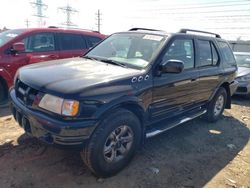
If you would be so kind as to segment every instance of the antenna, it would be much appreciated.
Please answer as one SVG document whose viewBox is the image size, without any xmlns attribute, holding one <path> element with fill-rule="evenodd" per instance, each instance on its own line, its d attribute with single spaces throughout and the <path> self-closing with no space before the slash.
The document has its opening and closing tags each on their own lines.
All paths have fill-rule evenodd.
<svg viewBox="0 0 250 188">
<path fill-rule="evenodd" d="M 62 25 L 66 25 L 68 27 L 77 26 L 77 25 L 73 23 L 71 19 L 73 14 L 78 13 L 78 11 L 72 7 L 68 4 L 66 4 L 68 5 L 64 7 L 60 7 L 59 10 L 61 10 L 65 15 L 66 13 L 66 22 L 62 23 Z"/>
<path fill-rule="evenodd" d="M 43 22 L 43 18 L 47 18 L 46 17 L 43 12 L 45 10 L 48 8 L 48 5 L 45 4 L 41 1 L 43 0 L 35 0 L 32 2 L 29 3 L 33 6 L 33 8 L 37 9 L 36 10 L 36 14 L 32 16 L 38 17 L 37 18 L 37 23 L 39 28 L 40 27 L 44 25 Z"/>
</svg>

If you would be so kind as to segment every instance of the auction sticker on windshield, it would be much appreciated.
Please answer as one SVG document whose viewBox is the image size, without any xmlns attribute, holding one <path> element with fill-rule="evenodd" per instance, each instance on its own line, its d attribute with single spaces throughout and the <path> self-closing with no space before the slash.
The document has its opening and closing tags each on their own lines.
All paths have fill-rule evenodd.
<svg viewBox="0 0 250 188">
<path fill-rule="evenodd" d="M 148 40 L 150 40 L 161 41 L 163 37 L 162 36 L 152 35 L 146 35 L 142 38 Z"/>
</svg>

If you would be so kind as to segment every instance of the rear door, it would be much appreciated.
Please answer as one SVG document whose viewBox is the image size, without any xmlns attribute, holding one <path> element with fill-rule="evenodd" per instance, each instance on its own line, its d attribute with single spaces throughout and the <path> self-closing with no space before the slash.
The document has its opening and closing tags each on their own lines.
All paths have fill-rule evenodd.
<svg viewBox="0 0 250 188">
<path fill-rule="evenodd" d="M 194 97 L 195 93 L 197 93 L 198 87 L 197 78 L 198 80 L 198 73 L 195 68 L 194 47 L 194 42 L 192 37 L 184 36 L 180 38 L 173 39 L 170 45 L 166 50 L 164 57 L 163 55 L 162 63 L 172 59 L 179 60 L 183 61 L 184 65 L 184 71 L 178 74 L 168 73 L 164 73 L 160 76 L 156 76 L 154 79 L 153 100 L 153 104 L 151 106 L 151 117 L 153 121 L 166 118 L 172 116 L 182 113 L 185 109 L 189 109 L 194 103 L 196 99 Z"/>
<path fill-rule="evenodd" d="M 60 52 L 59 54 L 60 58 L 66 58 L 77 57 L 82 55 L 86 52 L 88 48 L 85 40 L 83 35 L 79 34 L 67 33 L 59 33 L 58 36 L 58 43 L 60 47 Z"/>
<path fill-rule="evenodd" d="M 199 90 L 195 97 L 197 99 L 196 102 L 198 103 L 202 103 L 207 101 L 215 90 L 219 84 L 220 80 L 220 72 L 219 74 L 220 60 L 218 50 L 215 44 L 212 40 L 204 39 L 198 39 L 195 41 L 197 52 L 196 60 L 197 62 L 197 67 L 199 71 Z"/>
</svg>

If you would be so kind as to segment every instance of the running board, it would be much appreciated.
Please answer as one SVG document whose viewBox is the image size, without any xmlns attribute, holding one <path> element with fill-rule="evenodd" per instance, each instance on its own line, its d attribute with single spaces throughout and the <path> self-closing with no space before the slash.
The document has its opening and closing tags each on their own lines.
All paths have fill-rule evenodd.
<svg viewBox="0 0 250 188">
<path fill-rule="evenodd" d="M 147 131 L 146 135 L 146 139 L 147 138 L 153 137 L 166 131 L 181 124 L 191 120 L 200 116 L 206 113 L 208 111 L 203 109 L 202 111 L 197 112 L 194 114 L 190 114 L 189 116 L 185 116 L 176 120 L 173 121 L 169 123 L 165 121 L 161 121 L 165 123 L 163 124 L 167 124 L 167 128 L 166 125 L 164 126 L 155 126 L 151 129 Z"/>
</svg>

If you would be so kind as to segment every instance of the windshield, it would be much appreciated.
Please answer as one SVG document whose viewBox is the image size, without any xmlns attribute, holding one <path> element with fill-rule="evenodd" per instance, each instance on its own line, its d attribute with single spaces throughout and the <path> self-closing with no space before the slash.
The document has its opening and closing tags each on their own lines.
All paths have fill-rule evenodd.
<svg viewBox="0 0 250 188">
<path fill-rule="evenodd" d="M 142 69 L 146 67 L 156 55 L 159 51 L 163 44 L 166 39 L 166 37 L 158 35 L 148 34 L 138 34 L 132 33 L 126 34 L 115 34 L 111 36 L 98 45 L 88 53 L 85 56 L 92 58 L 103 60 L 108 60 L 118 62 L 128 67 L 133 67 Z"/>
<path fill-rule="evenodd" d="M 24 29 L 18 29 L 14 30 L 8 30 L 1 33 L 0 34 L 0 46 L 2 46 L 11 40 L 15 38 L 25 31 Z"/>
<path fill-rule="evenodd" d="M 235 54 L 235 58 L 238 66 L 241 67 L 245 67 L 250 68 L 250 54 Z"/>
</svg>

